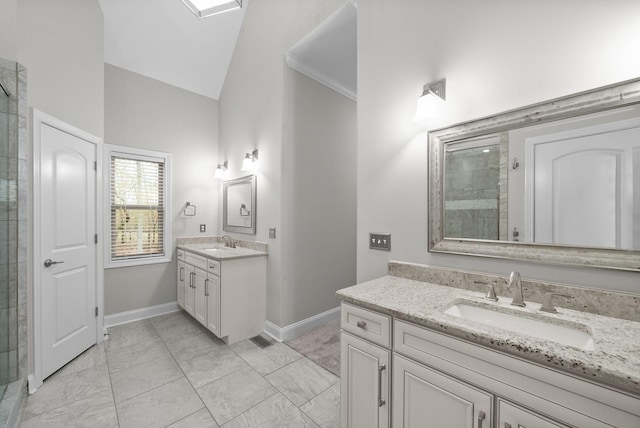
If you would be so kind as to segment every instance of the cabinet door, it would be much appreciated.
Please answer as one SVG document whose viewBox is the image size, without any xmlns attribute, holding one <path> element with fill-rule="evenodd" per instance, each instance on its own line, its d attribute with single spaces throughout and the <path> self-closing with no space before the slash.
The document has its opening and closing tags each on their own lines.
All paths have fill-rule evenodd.
<svg viewBox="0 0 640 428">
<path fill-rule="evenodd" d="M 192 265 L 185 264 L 185 287 L 184 310 L 192 316 L 194 315 L 195 295 L 195 269 Z"/>
<path fill-rule="evenodd" d="M 182 261 L 177 261 L 177 302 L 180 307 L 184 308 L 185 296 L 185 287 L 187 283 L 187 274 L 185 268 L 185 263 Z"/>
<path fill-rule="evenodd" d="M 547 418 L 540 415 L 524 409 L 518 406 L 500 399 L 498 399 L 498 428 L 569 428 L 569 426 L 554 422 Z"/>
<path fill-rule="evenodd" d="M 194 290 L 194 310 L 193 317 L 205 327 L 207 323 L 206 317 L 207 315 L 207 297 L 205 296 L 207 277 L 207 273 L 205 270 L 195 267 Z"/>
<path fill-rule="evenodd" d="M 389 427 L 389 414 L 390 396 L 389 392 L 390 370 L 390 351 L 346 333 L 341 332 L 341 428 L 376 428 Z"/>
<path fill-rule="evenodd" d="M 393 395 L 394 399 L 393 414 L 393 426 L 397 428 L 437 427 L 456 428 L 488 428 L 492 426 L 491 411 L 493 407 L 492 402 L 492 395 L 427 367 L 414 362 L 394 353 L 393 362 Z"/>
<path fill-rule="evenodd" d="M 217 336 L 220 337 L 221 332 L 220 321 L 221 323 L 220 316 L 221 311 L 220 304 L 220 279 L 217 275 L 209 274 L 208 277 L 206 286 L 207 310 L 207 322 L 206 327 Z"/>
</svg>

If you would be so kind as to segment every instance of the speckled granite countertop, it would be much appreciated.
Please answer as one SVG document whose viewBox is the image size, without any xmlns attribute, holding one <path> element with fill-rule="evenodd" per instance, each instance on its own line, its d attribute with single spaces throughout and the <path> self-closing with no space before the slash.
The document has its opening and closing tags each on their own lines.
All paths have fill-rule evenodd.
<svg viewBox="0 0 640 428">
<path fill-rule="evenodd" d="M 483 301 L 483 293 L 391 276 L 380 278 L 340 290 L 336 293 L 343 301 L 376 310 L 410 322 L 458 337 L 538 363 L 630 392 L 640 396 L 640 323 L 561 308 L 558 314 L 539 313 L 540 303 L 527 302 L 527 308 L 517 308 L 510 305 L 511 298 L 500 297 L 496 304 Z M 499 312 L 519 312 L 525 317 L 561 325 L 576 327 L 592 334 L 595 345 L 593 351 L 585 351 L 561 344 L 489 326 L 443 313 L 444 311 L 459 299 L 481 306 L 488 304 L 495 305 Z"/>
<path fill-rule="evenodd" d="M 205 257 L 221 261 L 232 259 L 267 256 L 267 252 L 237 246 L 236 248 L 225 247 L 225 246 L 219 243 L 191 243 L 187 244 L 179 244 L 176 248 L 195 253 Z"/>
</svg>

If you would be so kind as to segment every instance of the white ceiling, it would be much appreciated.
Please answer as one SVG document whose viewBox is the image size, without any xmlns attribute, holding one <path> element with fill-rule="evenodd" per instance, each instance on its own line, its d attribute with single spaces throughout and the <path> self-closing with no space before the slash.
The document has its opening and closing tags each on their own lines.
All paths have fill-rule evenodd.
<svg viewBox="0 0 640 428">
<path fill-rule="evenodd" d="M 243 8 L 198 20 L 180 0 L 98 0 L 104 15 L 105 62 L 217 100 L 220 95 L 249 0 L 243 0 Z M 287 52 L 287 63 L 295 69 L 353 99 L 356 95 L 356 11 L 355 2 L 349 1 Z"/>
<path fill-rule="evenodd" d="M 326 85 L 352 99 L 356 100 L 357 78 L 357 8 L 352 2 L 348 2 L 325 20 L 288 51 L 286 57 L 289 66 Z"/>
<path fill-rule="evenodd" d="M 198 20 L 180 0 L 98 0 L 104 15 L 105 62 L 214 99 L 219 99 L 222 88 L 249 0 L 243 0 L 243 8 Z"/>
</svg>

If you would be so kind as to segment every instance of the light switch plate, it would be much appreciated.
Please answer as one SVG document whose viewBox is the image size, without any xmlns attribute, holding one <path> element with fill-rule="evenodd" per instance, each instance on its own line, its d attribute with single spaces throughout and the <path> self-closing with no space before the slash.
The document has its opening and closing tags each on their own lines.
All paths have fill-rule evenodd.
<svg viewBox="0 0 640 428">
<path fill-rule="evenodd" d="M 274 239 L 276 238 L 276 228 L 269 228 L 269 238 Z"/>
<path fill-rule="evenodd" d="M 372 249 L 386 251 L 390 251 L 391 247 L 391 237 L 390 233 L 370 233 L 369 240 L 369 248 Z"/>
</svg>

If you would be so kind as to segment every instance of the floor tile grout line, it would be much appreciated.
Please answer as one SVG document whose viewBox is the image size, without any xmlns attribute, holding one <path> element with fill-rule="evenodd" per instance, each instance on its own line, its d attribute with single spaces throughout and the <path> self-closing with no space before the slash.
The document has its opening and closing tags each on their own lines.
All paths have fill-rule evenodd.
<svg viewBox="0 0 640 428">
<path fill-rule="evenodd" d="M 41 413 L 35 414 L 31 413 L 27 420 L 32 418 L 41 416 L 63 408 L 68 407 L 79 402 L 86 397 L 82 397 L 66 403 L 47 410 Z M 103 364 L 98 364 L 98 365 L 86 368 L 77 372 L 71 373 L 67 375 L 61 376 L 59 377 L 64 377 L 77 374 L 83 371 L 92 369 Z M 23 414 L 24 415 L 27 407 L 25 403 L 25 408 Z M 30 396 L 34 397 L 37 392 Z M 54 381 L 57 379 L 52 379 L 50 380 Z M 104 364 L 106 367 L 106 361 Z"/>
<path fill-rule="evenodd" d="M 214 421 L 219 425 L 217 421 L 211 412 L 193 384 L 188 377 L 180 364 L 173 353 L 166 344 L 165 340 L 160 333 L 154 323 L 152 323 L 153 328 L 160 337 L 163 344 L 167 350 L 178 367 L 180 371 L 202 404 L 203 407 L 192 413 L 177 421 L 172 422 L 169 426 L 178 422 L 202 410 L 202 408 L 206 409 Z"/>
<path fill-rule="evenodd" d="M 109 377 L 109 381 L 113 403 L 114 410 L 116 415 L 116 421 L 119 427 L 121 426 L 120 422 L 120 418 L 117 405 L 116 406 L 115 394 L 113 388 L 113 384 L 111 376 L 111 369 L 109 365 L 109 361 L 107 353 L 106 344 L 104 346 L 105 360 L 107 367 L 107 372 Z M 104 335 L 108 337 L 106 340 L 110 340 L 108 338 L 109 334 L 108 333 Z M 105 341 L 105 339 L 103 339 L 103 344 Z"/>
</svg>

